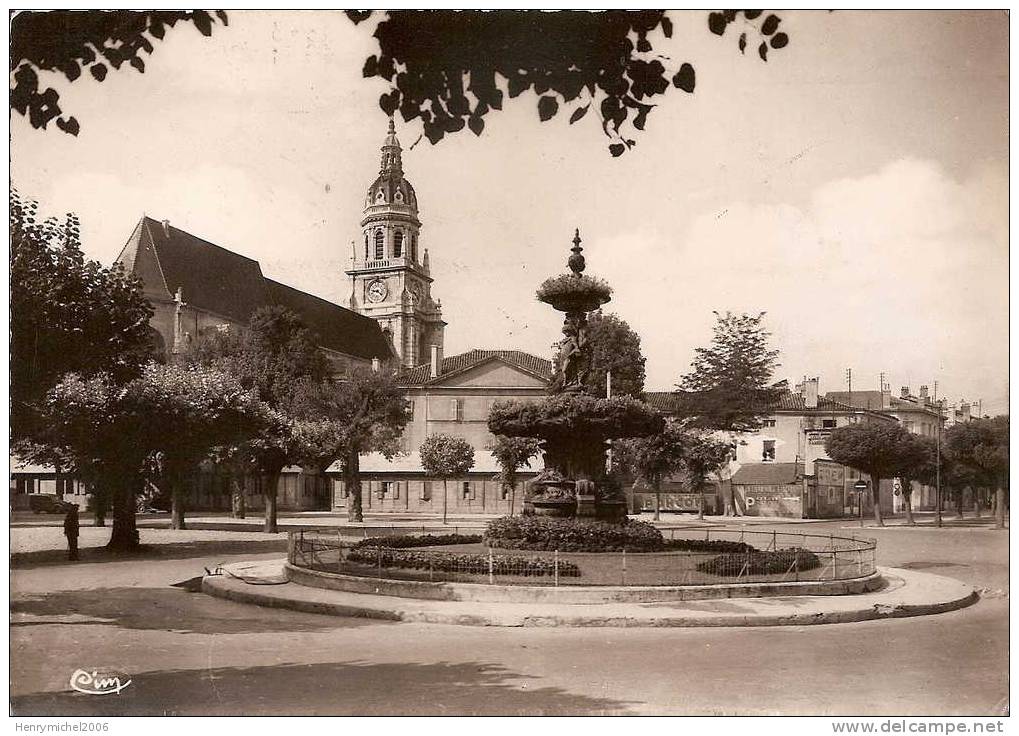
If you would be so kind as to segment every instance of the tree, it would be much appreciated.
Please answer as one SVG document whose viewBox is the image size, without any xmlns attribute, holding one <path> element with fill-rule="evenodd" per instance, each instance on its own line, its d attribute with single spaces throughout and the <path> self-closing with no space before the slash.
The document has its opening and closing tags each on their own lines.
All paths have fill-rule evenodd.
<svg viewBox="0 0 1019 736">
<path fill-rule="evenodd" d="M 936 472 L 936 445 L 933 439 L 925 436 L 908 433 L 908 437 L 902 439 L 899 446 L 899 453 L 897 462 L 894 472 L 900 479 L 906 517 L 907 525 L 911 526 L 916 525 L 912 513 L 912 482 L 915 480 L 923 484 L 934 485 Z"/>
<path fill-rule="evenodd" d="M 321 385 L 296 406 L 298 412 L 310 420 L 296 423 L 295 436 L 298 453 L 321 469 L 338 460 L 342 466 L 345 487 L 349 495 L 348 520 L 356 522 L 363 522 L 362 491 L 359 468 L 359 455 L 369 452 L 379 452 L 389 459 L 400 452 L 399 440 L 406 425 L 411 418 L 408 402 L 391 374 L 358 367 L 337 383 Z"/>
<path fill-rule="evenodd" d="M 515 500 L 515 494 L 519 470 L 528 464 L 530 460 L 538 455 L 541 449 L 541 441 L 535 438 L 523 437 L 509 437 L 498 434 L 488 448 L 492 453 L 500 467 L 499 479 L 504 488 L 508 488 L 510 495 L 510 516 L 514 516 Z"/>
<path fill-rule="evenodd" d="M 253 389 L 245 389 L 235 377 L 218 369 L 198 366 L 171 365 L 163 366 L 152 364 L 145 369 L 133 387 L 146 411 L 145 438 L 135 437 L 136 441 L 143 442 L 152 448 L 152 464 L 159 478 L 169 486 L 172 502 L 171 529 L 185 529 L 184 508 L 188 480 L 197 476 L 200 462 L 209 457 L 215 447 L 229 444 L 240 445 L 256 435 L 268 425 L 267 406 L 258 400 Z"/>
<path fill-rule="evenodd" d="M 705 503 L 704 490 L 707 484 L 707 478 L 711 473 L 716 473 L 727 464 L 731 451 L 731 447 L 729 443 L 702 432 L 695 432 L 690 435 L 685 451 L 683 463 L 688 473 L 693 490 L 699 494 L 699 504 L 698 519 L 704 519 Z"/>
<path fill-rule="evenodd" d="M 305 395 L 317 393 L 318 387 L 329 378 L 330 363 L 317 346 L 318 340 L 294 312 L 277 306 L 259 308 L 253 313 L 247 329 L 203 334 L 187 358 L 190 362 L 219 368 L 233 375 L 243 387 L 253 389 L 270 410 L 266 426 L 257 437 L 232 451 L 241 467 L 249 466 L 262 475 L 266 533 L 277 532 L 277 494 L 279 478 L 285 466 L 296 461 L 300 453 L 293 434 L 296 407 L 306 400 Z"/>
<path fill-rule="evenodd" d="M 655 520 L 660 520 L 661 496 L 661 484 L 665 478 L 682 470 L 691 438 L 678 422 L 668 422 L 661 432 L 645 437 L 614 441 L 612 450 L 613 464 L 633 475 L 635 479 L 642 481 L 651 487 L 655 495 Z"/>
<path fill-rule="evenodd" d="M 153 345 L 148 321 L 153 311 L 141 293 L 140 282 L 117 266 L 107 268 L 84 258 L 80 245 L 78 219 L 70 213 L 61 223 L 52 218 L 38 222 L 38 204 L 10 189 L 10 307 L 10 361 L 11 439 L 15 444 L 35 440 L 40 429 L 38 412 L 46 394 L 66 372 L 87 376 L 106 374 L 114 383 L 123 383 L 138 375 L 142 366 L 151 358 Z"/>
<path fill-rule="evenodd" d="M 141 482 L 142 465 L 151 450 L 145 441 L 145 426 L 148 421 L 147 408 L 141 400 L 135 381 L 120 387 L 106 374 L 85 377 L 68 373 L 49 391 L 41 408 L 41 417 L 45 432 L 27 457 L 36 461 L 51 462 L 55 456 L 61 457 L 70 472 L 96 480 L 110 496 L 113 513 L 113 526 L 108 547 L 118 550 L 130 550 L 138 547 L 138 535 L 135 523 L 135 494 Z"/>
<path fill-rule="evenodd" d="M 659 32 L 667 39 L 672 37 L 672 21 L 664 11 L 553 12 L 403 11 L 386 13 L 373 33 L 378 42 L 378 53 L 366 58 L 362 76 L 383 78 L 393 86 L 378 102 L 387 116 L 399 111 L 405 121 L 421 117 L 425 136 L 433 143 L 466 127 L 479 136 L 484 129 L 486 116 L 493 110 L 501 110 L 506 93 L 511 99 L 532 88 L 538 97 L 537 107 L 540 121 L 552 119 L 562 106 L 572 106 L 570 124 L 576 123 L 595 106 L 612 155 L 617 157 L 636 144 L 624 123 L 642 131 L 658 97 L 675 88 L 693 94 L 696 82 L 695 68 L 690 62 L 675 63 L 670 56 L 655 52 L 651 42 Z M 788 34 L 778 31 L 780 17 L 757 10 L 727 10 L 706 14 L 707 29 L 720 37 L 732 23 L 739 26 L 738 46 L 742 54 L 750 43 L 765 62 L 770 49 L 781 49 L 789 43 Z M 349 11 L 348 15 L 356 25 L 369 18 L 371 12 Z"/>
<path fill-rule="evenodd" d="M 587 338 L 592 349 L 590 370 L 585 380 L 586 387 L 595 395 L 605 396 L 607 392 L 607 373 L 611 372 L 612 396 L 628 395 L 639 398 L 644 392 L 645 368 L 646 360 L 641 353 L 640 338 L 625 321 L 614 314 L 604 314 L 599 310 L 590 315 L 587 328 Z"/>
<path fill-rule="evenodd" d="M 880 526 L 884 526 L 880 504 L 880 480 L 895 477 L 900 471 L 904 463 L 910 460 L 914 451 L 913 436 L 898 423 L 875 422 L 853 424 L 835 429 L 826 441 L 825 448 L 829 457 L 839 463 L 867 473 L 871 479 L 871 492 L 874 510 L 875 522 Z"/>
<path fill-rule="evenodd" d="M 39 72 L 59 73 L 70 83 L 74 83 L 86 68 L 95 80 L 101 82 L 106 78 L 109 65 L 118 70 L 126 62 L 140 73 L 145 72 L 145 62 L 140 52 L 150 55 L 155 51 L 153 42 L 164 39 L 167 30 L 179 22 L 192 23 L 204 36 L 210 36 L 215 20 L 208 11 L 78 11 L 59 10 L 55 11 L 19 11 L 10 18 L 10 67 L 11 73 L 10 108 L 22 115 L 27 115 L 33 128 L 45 129 L 51 120 L 64 132 L 77 136 L 81 127 L 75 116 L 64 116 L 60 104 L 60 93 L 52 87 L 39 91 Z M 215 11 L 215 17 L 225 26 L 229 20 L 224 11 Z"/>
<path fill-rule="evenodd" d="M 443 483 L 443 524 L 447 524 L 447 514 L 448 500 L 447 483 L 448 479 L 466 474 L 474 465 L 474 448 L 464 439 L 447 435 L 437 434 L 426 438 L 419 448 L 422 466 L 427 474 L 441 479 Z"/>
<path fill-rule="evenodd" d="M 971 472 L 976 484 L 995 489 L 995 527 L 1004 530 L 1004 510 L 1009 478 L 1009 416 L 1002 415 L 992 418 L 986 418 L 953 425 L 945 433 L 946 448 L 954 463 Z"/>
<path fill-rule="evenodd" d="M 763 327 L 764 311 L 756 315 L 714 312 L 717 318 L 710 347 L 697 348 L 691 372 L 682 377 L 679 388 L 687 393 L 682 396 L 684 411 L 689 417 L 689 426 L 734 433 L 751 432 L 761 429 L 762 422 L 788 388 L 785 381 L 771 383 L 778 361 L 779 352 L 769 348 L 770 333 Z"/>
</svg>

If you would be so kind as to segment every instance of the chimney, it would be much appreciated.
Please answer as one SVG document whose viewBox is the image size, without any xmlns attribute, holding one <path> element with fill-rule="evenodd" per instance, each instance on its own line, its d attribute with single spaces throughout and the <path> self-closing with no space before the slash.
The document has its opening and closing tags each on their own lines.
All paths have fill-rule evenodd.
<svg viewBox="0 0 1019 736">
<path fill-rule="evenodd" d="M 881 409 L 889 409 L 891 406 L 891 392 L 889 384 L 883 384 L 881 388 Z"/>
<path fill-rule="evenodd" d="M 380 371 L 381 363 L 379 357 L 373 357 L 371 363 L 371 367 L 372 371 L 376 373 Z"/>
<path fill-rule="evenodd" d="M 431 378 L 436 378 L 441 374 L 443 357 L 441 345 L 432 345 L 431 348 L 430 373 Z"/>
<path fill-rule="evenodd" d="M 811 378 L 806 380 L 803 385 L 804 386 L 803 395 L 805 407 L 809 409 L 816 409 L 818 405 L 818 390 L 819 378 Z"/>
<path fill-rule="evenodd" d="M 910 390 L 908 386 L 902 386 L 900 390 L 900 397 L 903 399 L 907 399 L 910 394 Z"/>
<path fill-rule="evenodd" d="M 170 224 L 168 219 L 164 219 L 162 222 L 163 231 L 165 236 L 169 238 L 170 232 Z"/>
<path fill-rule="evenodd" d="M 921 385 L 919 391 L 919 405 L 926 405 L 929 401 L 929 397 L 928 392 L 929 390 L 927 385 Z"/>
</svg>

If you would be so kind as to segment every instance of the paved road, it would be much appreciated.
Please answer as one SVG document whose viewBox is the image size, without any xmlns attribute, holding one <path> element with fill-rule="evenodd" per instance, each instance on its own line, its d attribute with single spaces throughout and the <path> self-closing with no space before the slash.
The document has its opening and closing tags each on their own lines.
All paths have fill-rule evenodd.
<svg viewBox="0 0 1019 736">
<path fill-rule="evenodd" d="M 880 540 L 879 564 L 907 566 L 960 578 L 986 590 L 988 597 L 966 610 L 931 617 L 828 626 L 706 630 L 546 629 L 491 629 L 378 622 L 264 609 L 211 598 L 174 584 L 192 580 L 214 563 L 279 556 L 271 552 L 237 554 L 236 542 L 220 553 L 205 545 L 147 559 L 69 564 L 53 559 L 24 563 L 12 575 L 12 707 L 15 714 L 617 714 L 989 714 L 1001 712 L 1007 693 L 1007 535 L 997 532 L 962 527 L 948 530 L 867 530 Z M 67 692 L 68 677 L 75 668 L 115 669 L 134 680 L 121 695 L 99 697 Z"/>
</svg>

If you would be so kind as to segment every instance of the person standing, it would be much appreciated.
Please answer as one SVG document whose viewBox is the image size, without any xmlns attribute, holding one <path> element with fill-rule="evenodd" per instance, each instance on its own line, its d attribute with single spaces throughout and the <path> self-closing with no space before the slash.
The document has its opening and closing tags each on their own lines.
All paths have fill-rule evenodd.
<svg viewBox="0 0 1019 736">
<path fill-rule="evenodd" d="M 68 548 L 68 559 L 72 561 L 78 560 L 79 515 L 79 511 L 77 506 L 73 506 L 67 513 L 64 520 L 64 534 L 67 538 Z"/>
</svg>

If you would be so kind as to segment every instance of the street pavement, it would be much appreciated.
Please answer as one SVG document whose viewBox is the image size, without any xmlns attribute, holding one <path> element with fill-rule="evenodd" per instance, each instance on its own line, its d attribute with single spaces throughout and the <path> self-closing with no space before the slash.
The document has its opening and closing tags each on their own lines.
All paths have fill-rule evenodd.
<svg viewBox="0 0 1019 736">
<path fill-rule="evenodd" d="M 279 558 L 279 552 L 257 547 L 267 541 L 238 540 L 233 532 L 219 532 L 218 538 L 157 544 L 134 559 L 118 560 L 99 554 L 74 564 L 52 555 L 16 560 L 11 579 L 11 701 L 13 714 L 546 714 L 550 715 L 635 714 L 1001 714 L 1007 706 L 1008 610 L 1007 533 L 965 525 L 957 528 L 865 530 L 879 541 L 878 564 L 952 576 L 983 591 L 983 599 L 970 608 L 934 616 L 833 625 L 750 629 L 502 629 L 350 619 L 257 607 L 209 597 L 195 591 L 204 568 L 243 560 Z M 68 691 L 70 674 L 76 669 L 119 671 L 133 681 L 120 695 L 92 696 Z M 817 524 L 818 533 L 839 532 L 846 521 Z"/>
</svg>

